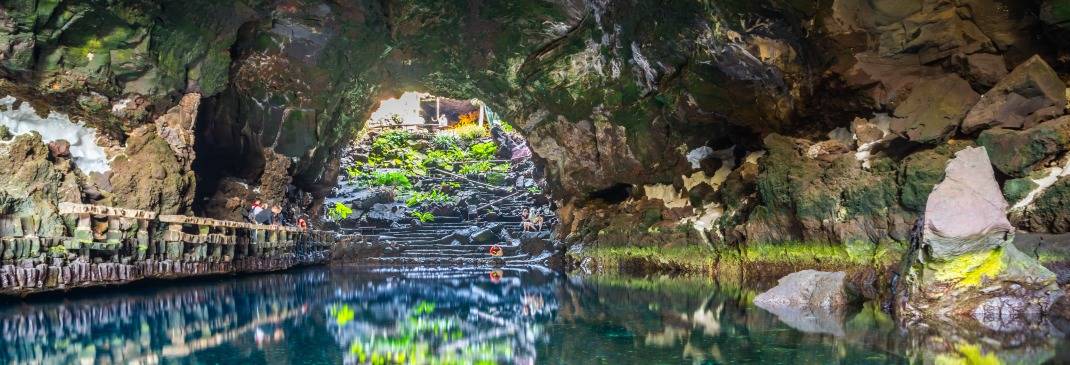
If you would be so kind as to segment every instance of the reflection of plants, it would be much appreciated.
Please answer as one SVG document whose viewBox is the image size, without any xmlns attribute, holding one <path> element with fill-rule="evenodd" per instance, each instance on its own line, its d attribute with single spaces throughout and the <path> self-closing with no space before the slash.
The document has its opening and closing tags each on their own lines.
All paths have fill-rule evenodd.
<svg viewBox="0 0 1070 365">
<path fill-rule="evenodd" d="M 506 338 L 494 338 L 484 339 L 462 346 L 450 346 L 469 340 L 464 330 L 465 321 L 455 315 L 446 315 L 435 312 L 436 304 L 422 299 L 416 305 L 400 313 L 405 313 L 403 318 L 397 318 L 392 328 L 374 331 L 361 331 L 359 335 L 348 343 L 349 360 L 364 364 L 495 364 L 513 356 L 513 344 Z M 337 317 L 350 307 L 344 305 L 331 307 L 330 315 L 336 317 L 335 322 L 340 323 Z"/>
<path fill-rule="evenodd" d="M 347 323 L 351 321 L 355 318 L 355 313 L 348 305 L 336 306 L 332 305 L 330 308 L 330 315 L 335 318 L 335 323 L 339 326 L 343 326 Z"/>
<path fill-rule="evenodd" d="M 344 204 L 336 202 L 333 207 L 328 210 L 328 215 L 331 219 L 336 220 L 342 220 L 347 218 L 353 212 L 350 208 Z"/>
<path fill-rule="evenodd" d="M 407 206 L 412 207 L 419 205 L 425 202 L 442 203 L 448 203 L 453 199 L 448 195 L 438 190 L 434 190 L 430 192 L 416 192 L 410 197 L 405 202 Z"/>
<path fill-rule="evenodd" d="M 423 223 L 433 222 L 435 219 L 435 215 L 429 212 L 415 211 L 411 212 L 412 216 L 418 220 Z"/>
<path fill-rule="evenodd" d="M 435 311 L 436 304 L 431 302 L 425 301 L 420 301 L 417 305 L 413 310 L 413 314 L 418 316 L 424 314 L 429 314 Z"/>
</svg>

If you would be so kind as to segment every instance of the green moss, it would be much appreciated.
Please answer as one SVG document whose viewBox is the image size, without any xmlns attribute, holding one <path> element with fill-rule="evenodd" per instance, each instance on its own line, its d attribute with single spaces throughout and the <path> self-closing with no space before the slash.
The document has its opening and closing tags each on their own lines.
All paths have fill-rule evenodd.
<svg viewBox="0 0 1070 365">
<path fill-rule="evenodd" d="M 945 167 L 949 158 L 945 155 L 933 150 L 925 150 L 911 155 L 904 159 L 899 171 L 899 182 L 901 186 L 900 202 L 904 208 L 916 212 L 924 211 L 928 196 L 936 184 L 943 180 L 945 172 Z"/>
<path fill-rule="evenodd" d="M 605 267 L 613 267 L 625 262 L 636 260 L 641 260 L 684 268 L 690 271 L 697 272 L 708 271 L 716 262 L 716 253 L 708 247 L 695 245 L 674 245 L 663 247 L 645 246 L 590 247 L 581 252 L 582 257 L 590 257 Z"/>
<path fill-rule="evenodd" d="M 966 253 L 946 262 L 932 262 L 925 268 L 933 273 L 933 279 L 939 282 L 953 282 L 958 287 L 974 287 L 979 286 L 984 278 L 994 278 L 1003 270 L 1003 255 L 1004 249 L 1001 247 L 994 250 L 988 251 Z"/>
<path fill-rule="evenodd" d="M 1028 195 L 1028 193 L 1039 187 L 1031 178 L 1018 178 L 1009 180 L 1004 183 L 1003 194 L 1009 203 L 1013 205 Z"/>
</svg>

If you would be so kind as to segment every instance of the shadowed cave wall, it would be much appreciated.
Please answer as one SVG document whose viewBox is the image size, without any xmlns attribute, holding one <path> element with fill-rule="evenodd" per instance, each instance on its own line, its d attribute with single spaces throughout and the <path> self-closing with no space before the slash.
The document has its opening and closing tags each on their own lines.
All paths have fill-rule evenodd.
<svg viewBox="0 0 1070 365">
<path fill-rule="evenodd" d="M 0 19 L 0 62 L 5 90 L 44 109 L 68 113 L 97 128 L 114 159 L 110 173 L 67 178 L 68 194 L 89 202 L 234 219 L 250 197 L 283 202 L 314 213 L 338 174 L 338 154 L 382 98 L 413 89 L 447 97 L 484 99 L 527 137 L 547 173 L 561 219 L 560 237 L 603 245 L 645 245 L 671 242 L 902 241 L 953 151 L 976 143 L 988 147 L 1009 199 L 1029 199 L 1015 215 L 1015 224 L 1032 231 L 1070 231 L 1070 216 L 1056 208 L 1070 199 L 1070 178 L 1059 175 L 1048 187 L 1035 181 L 1063 163 L 1070 141 L 1066 111 L 1068 5 L 1065 1 L 927 0 L 899 1 L 595 1 L 129 1 L 5 1 Z M 200 99 L 188 124 L 168 124 L 184 94 Z M 46 210 L 57 195 L 47 193 L 14 209 Z M 28 183 L 7 178 L 11 193 Z M 143 174 L 148 165 L 161 166 L 161 173 Z"/>
</svg>

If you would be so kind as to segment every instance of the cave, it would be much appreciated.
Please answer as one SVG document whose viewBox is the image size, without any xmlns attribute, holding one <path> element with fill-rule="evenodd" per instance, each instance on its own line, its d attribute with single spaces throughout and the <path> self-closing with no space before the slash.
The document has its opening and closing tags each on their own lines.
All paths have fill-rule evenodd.
<svg viewBox="0 0 1070 365">
<path fill-rule="evenodd" d="M 276 362 L 373 363 L 626 363 L 707 362 L 1067 362 L 1070 217 L 1070 7 L 1065 0 L 835 0 L 831 1 L 453 0 L 170 0 L 36 1 L 0 3 L 0 238 L 0 296 L 53 295 L 23 312 L 0 307 L 0 326 L 18 329 L 0 342 L 0 359 L 16 363 L 202 361 Z M 116 291 L 80 299 L 70 309 L 94 325 L 71 328 L 62 302 L 73 288 L 89 291 L 116 285 Z M 220 279 L 174 290 L 171 283 L 203 276 Z M 145 296 L 127 295 L 133 282 L 152 282 Z M 192 317 L 200 332 L 173 325 Z M 384 113 L 397 102 L 409 106 L 404 113 Z M 151 325 L 127 326 L 127 314 Z M 103 338 L 133 339 L 121 348 Z M 769 347 L 788 350 L 768 359 Z M 307 353 L 310 342 L 326 351 Z"/>
</svg>

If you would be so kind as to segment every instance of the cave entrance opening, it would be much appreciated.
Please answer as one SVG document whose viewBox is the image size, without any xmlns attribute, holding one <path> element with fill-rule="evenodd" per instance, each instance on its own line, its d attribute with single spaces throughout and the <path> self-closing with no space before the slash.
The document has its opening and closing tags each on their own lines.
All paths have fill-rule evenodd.
<svg viewBox="0 0 1070 365">
<path fill-rule="evenodd" d="M 547 234 L 556 220 L 546 192 L 545 178 L 533 160 L 527 141 L 483 101 L 454 99 L 407 91 L 398 98 L 383 100 L 342 155 L 339 182 L 324 204 L 324 217 L 341 231 L 403 242 L 439 242 L 445 244 L 506 245 L 526 235 Z"/>
</svg>

